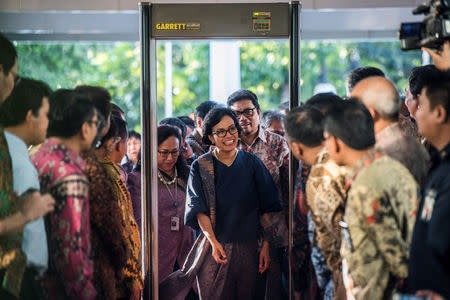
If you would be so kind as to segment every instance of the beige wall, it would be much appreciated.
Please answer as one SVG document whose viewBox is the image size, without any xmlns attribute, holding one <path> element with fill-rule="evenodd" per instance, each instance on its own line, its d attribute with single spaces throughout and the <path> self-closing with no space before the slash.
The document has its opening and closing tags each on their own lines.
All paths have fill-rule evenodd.
<svg viewBox="0 0 450 300">
<path fill-rule="evenodd" d="M 29 10 L 33 11 L 64 10 L 111 10 L 115 11 L 120 10 L 138 10 L 138 0 L 0 0 L 0 10 Z M 326 9 L 333 8 L 337 9 L 348 8 L 364 8 L 387 7 L 413 7 L 419 5 L 424 0 L 303 0 L 303 8 L 308 9 Z M 243 1 L 231 0 L 155 0 L 147 2 L 158 3 L 230 3 L 245 2 L 252 3 L 275 2 L 267 0 L 247 0 Z M 276 2 L 290 2 L 281 0 Z"/>
</svg>

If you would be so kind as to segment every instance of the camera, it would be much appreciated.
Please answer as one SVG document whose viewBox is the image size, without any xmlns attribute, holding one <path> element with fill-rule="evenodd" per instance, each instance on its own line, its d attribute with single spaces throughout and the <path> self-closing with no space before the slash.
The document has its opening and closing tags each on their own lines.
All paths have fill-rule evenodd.
<svg viewBox="0 0 450 300">
<path fill-rule="evenodd" d="M 429 4 L 422 4 L 413 10 L 414 15 L 424 14 L 425 18 L 422 22 L 408 23 L 401 23 L 398 34 L 401 45 L 401 49 L 405 51 L 410 50 L 415 50 L 424 47 L 436 49 L 441 47 L 441 46 L 445 40 L 450 40 L 450 0 L 430 0 Z"/>
</svg>

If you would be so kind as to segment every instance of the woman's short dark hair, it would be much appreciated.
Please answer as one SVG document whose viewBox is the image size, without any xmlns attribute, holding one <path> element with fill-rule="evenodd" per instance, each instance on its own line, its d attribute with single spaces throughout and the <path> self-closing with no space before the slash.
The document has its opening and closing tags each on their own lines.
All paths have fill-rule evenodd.
<svg viewBox="0 0 450 300">
<path fill-rule="evenodd" d="M 91 100 L 83 93 L 76 92 L 70 89 L 59 89 L 49 96 L 49 102 L 50 106 L 49 117 L 49 124 L 47 134 L 50 137 L 54 136 L 56 137 L 69 138 L 74 136 L 80 132 L 82 125 L 86 122 L 91 121 L 96 113 L 95 107 Z"/>
<path fill-rule="evenodd" d="M 178 116 L 177 118 L 181 120 L 185 125 L 193 129 L 195 128 L 195 124 L 194 120 L 193 120 L 187 116 Z"/>
<path fill-rule="evenodd" d="M 174 137 L 178 139 L 179 142 L 180 152 L 175 166 L 177 169 L 178 174 L 182 179 L 187 180 L 189 173 L 189 167 L 186 161 L 183 157 L 181 151 L 181 136 L 178 127 L 168 124 L 164 124 L 157 127 L 157 138 L 158 146 L 162 144 L 166 140 L 170 137 Z"/>
<path fill-rule="evenodd" d="M 352 98 L 333 106 L 328 112 L 325 118 L 324 125 L 324 130 L 328 132 L 331 135 L 336 137 L 349 147 L 356 150 L 365 150 L 375 145 L 374 121 L 370 113 L 364 105 L 355 99 Z"/>
<path fill-rule="evenodd" d="M 210 145 L 212 144 L 209 139 L 209 135 L 212 135 L 212 131 L 213 127 L 219 123 L 224 116 L 229 116 L 233 120 L 234 124 L 238 131 L 238 135 L 240 136 L 242 129 L 234 113 L 231 109 L 222 107 L 215 107 L 207 114 L 203 122 L 203 133 L 202 142 L 205 144 Z"/>
<path fill-rule="evenodd" d="M 227 106 L 230 107 L 236 102 L 244 100 L 251 100 L 257 111 L 260 111 L 260 107 L 258 102 L 258 98 L 255 93 L 252 92 L 248 90 L 239 90 L 234 92 L 228 97 L 227 102 Z"/>
<path fill-rule="evenodd" d="M 46 83 L 40 81 L 22 77 L 16 84 L 11 94 L 0 107 L 0 123 L 5 127 L 20 125 L 25 121 L 28 112 L 30 109 L 34 116 L 38 116 L 39 111 L 42 106 L 44 97 L 49 97 L 52 91 Z"/>
</svg>

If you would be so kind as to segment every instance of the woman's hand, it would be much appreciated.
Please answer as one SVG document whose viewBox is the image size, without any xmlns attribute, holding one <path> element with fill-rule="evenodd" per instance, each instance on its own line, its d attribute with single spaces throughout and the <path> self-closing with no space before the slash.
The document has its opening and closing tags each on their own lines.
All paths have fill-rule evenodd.
<svg viewBox="0 0 450 300">
<path fill-rule="evenodd" d="M 259 271 L 261 274 L 265 272 L 268 268 L 270 264 L 270 256 L 269 245 L 268 241 L 264 241 L 262 246 L 259 258 Z"/>
<path fill-rule="evenodd" d="M 225 264 L 228 262 L 226 256 L 225 252 L 223 249 L 222 245 L 217 241 L 216 241 L 211 244 L 212 246 L 212 255 L 215 261 L 220 264 Z"/>
</svg>

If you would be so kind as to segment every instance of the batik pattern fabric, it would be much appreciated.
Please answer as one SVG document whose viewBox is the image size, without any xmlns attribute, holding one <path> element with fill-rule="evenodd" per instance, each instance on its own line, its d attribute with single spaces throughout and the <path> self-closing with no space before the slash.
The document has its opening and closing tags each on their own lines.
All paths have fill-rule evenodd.
<svg viewBox="0 0 450 300">
<path fill-rule="evenodd" d="M 122 213 L 117 199 L 114 193 L 112 182 L 103 165 L 101 165 L 94 152 L 91 150 L 81 154 L 86 162 L 86 167 L 85 172 L 89 182 L 89 196 L 90 208 L 91 234 L 94 265 L 94 275 L 93 279 L 97 294 L 97 299 L 117 299 L 116 287 L 123 279 L 123 272 L 130 254 L 125 234 L 124 236 L 125 229 L 121 221 Z"/>
<path fill-rule="evenodd" d="M 343 238 L 341 245 L 341 253 L 343 261 L 343 278 L 347 293 L 347 297 L 351 299 L 390 299 L 396 285 L 408 276 L 409 245 L 411 241 L 418 203 L 418 185 L 407 169 L 397 161 L 384 154 L 372 149 L 349 170 L 347 177 L 346 188 L 349 188 L 344 219 L 347 225 L 342 228 Z"/>
<path fill-rule="evenodd" d="M 308 213 L 308 233 L 309 239 L 311 243 L 311 261 L 314 268 L 315 275 L 317 280 L 318 287 L 323 290 L 325 290 L 329 282 L 332 281 L 331 272 L 327 265 L 326 259 L 321 250 L 317 245 L 314 246 L 313 244 L 315 240 L 315 229 L 316 227 L 314 222 L 312 219 L 312 215 L 310 210 Z M 333 293 L 331 290 L 331 296 Z"/>
<path fill-rule="evenodd" d="M 342 298 L 344 289 L 342 281 L 342 263 L 340 255 L 341 239 L 341 231 L 339 223 L 343 218 L 346 197 L 345 182 L 346 169 L 339 166 L 330 160 L 327 150 L 324 148 L 318 155 L 316 162 L 312 167 L 306 187 L 306 195 L 307 203 L 311 213 L 311 218 L 315 225 L 314 238 L 312 242 L 313 249 L 318 246 L 325 257 L 328 268 L 332 273 L 336 297 Z"/>
<path fill-rule="evenodd" d="M 294 207 L 293 224 L 293 240 L 294 240 L 292 252 L 293 258 L 294 286 L 296 291 L 300 292 L 309 289 L 311 294 L 315 293 L 312 288 L 314 279 L 313 268 L 311 261 L 311 245 L 308 234 L 308 209 L 305 198 L 306 192 L 306 184 L 310 171 L 310 166 L 303 163 L 300 163 L 295 183 Z"/>
<path fill-rule="evenodd" d="M 106 158 L 99 161 L 105 168 L 109 176 L 112 181 L 114 193 L 119 202 L 119 206 L 121 210 L 121 219 L 125 232 L 122 233 L 127 237 L 128 250 L 130 249 L 130 254 L 126 266 L 123 271 L 124 273 L 124 277 L 123 284 L 118 285 L 118 297 L 125 297 L 133 289 L 137 288 L 141 290 L 143 289 L 143 279 L 141 273 L 141 268 L 140 253 L 141 247 L 139 230 L 134 218 L 131 197 L 127 188 L 121 177 L 122 173 L 119 167 L 109 159 Z"/>
<path fill-rule="evenodd" d="M 19 298 L 23 275 L 25 271 L 26 263 L 26 256 L 22 249 L 22 232 L 6 236 L 0 236 L 0 272 L 4 273 L 1 284 L 1 289 L 18 298 Z M 13 186 L 13 180 L 12 165 L 7 142 L 4 133 L 3 128 L 0 127 L 0 163 L 1 167 L 0 178 L 0 220 L 13 215 L 18 212 L 17 196 L 14 191 Z"/>
<path fill-rule="evenodd" d="M 210 146 L 206 144 L 203 143 L 202 138 L 202 137 L 196 128 L 191 134 L 186 137 L 186 142 L 191 146 L 192 150 L 196 157 L 199 157 L 204 154 L 208 152 Z"/>
<path fill-rule="evenodd" d="M 90 210 L 88 196 L 89 184 L 84 173 L 85 162 L 78 154 L 57 141 L 49 138 L 31 158 L 38 172 L 42 192 L 51 194 L 56 202 L 54 211 L 46 216 L 46 227 L 48 232 L 49 268 L 45 276 L 46 288 L 50 299 L 77 299 L 88 300 L 95 299 L 96 293 L 93 283 L 93 263 L 91 253 L 90 220 Z"/>
<path fill-rule="evenodd" d="M 376 135 L 376 146 L 380 151 L 397 160 L 405 166 L 410 172 L 419 184 L 420 186 L 424 183 L 428 170 L 430 162 L 430 158 L 428 153 L 424 146 L 413 137 L 407 135 L 401 128 L 399 123 L 395 123 L 385 128 Z"/>
<path fill-rule="evenodd" d="M 275 248 L 288 246 L 289 189 L 289 148 L 285 139 L 279 135 L 268 131 L 259 126 L 258 135 L 251 145 L 247 145 L 244 141 L 240 140 L 238 144 L 239 149 L 255 154 L 262 161 L 272 177 L 276 185 L 279 192 L 279 196 L 283 206 L 282 212 L 271 213 L 269 214 L 272 224 L 274 227 L 274 234 Z"/>
</svg>

